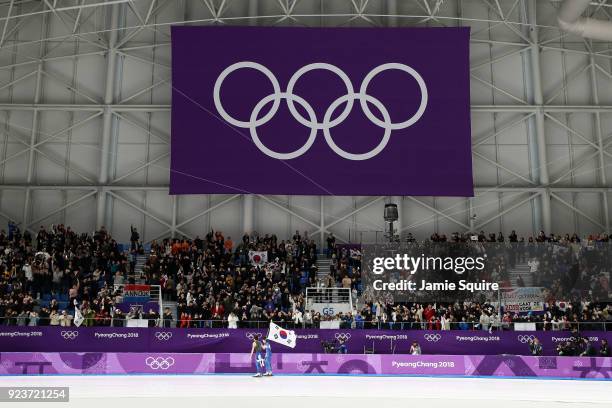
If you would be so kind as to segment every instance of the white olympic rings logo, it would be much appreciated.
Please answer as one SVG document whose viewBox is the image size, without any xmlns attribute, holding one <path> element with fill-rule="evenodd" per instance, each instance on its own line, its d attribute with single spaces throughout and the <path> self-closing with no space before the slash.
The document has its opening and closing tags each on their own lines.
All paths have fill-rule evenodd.
<svg viewBox="0 0 612 408">
<path fill-rule="evenodd" d="M 248 339 L 252 340 L 257 336 L 261 338 L 262 337 L 262 333 L 252 332 L 254 333 L 248 332 L 244 334 Z"/>
<path fill-rule="evenodd" d="M 60 333 L 63 338 L 68 340 L 72 340 L 76 339 L 77 336 L 78 338 L 79 333 L 76 331 L 61 331 L 61 333 Z"/>
<path fill-rule="evenodd" d="M 534 340 L 536 336 L 532 335 L 518 335 L 517 338 L 520 343 L 527 343 Z"/>
<path fill-rule="evenodd" d="M 156 332 L 155 335 L 156 339 L 162 341 L 166 341 L 172 338 L 172 332 Z"/>
<path fill-rule="evenodd" d="M 354 92 L 353 84 L 345 72 L 334 65 L 327 63 L 311 63 L 297 70 L 289 80 L 286 91 L 282 92 L 278 80 L 268 68 L 256 62 L 242 61 L 229 66 L 222 71 L 215 83 L 213 93 L 214 104 L 221 117 L 229 123 L 237 127 L 249 129 L 252 140 L 261 152 L 275 159 L 286 160 L 297 158 L 310 149 L 316 138 L 318 131 L 322 130 L 326 142 L 335 153 L 348 160 L 365 160 L 375 157 L 385 148 L 390 139 L 391 131 L 408 128 L 418 121 L 424 113 L 428 102 L 428 91 L 424 80 L 420 74 L 410 66 L 399 63 L 385 63 L 374 68 L 363 79 L 358 92 Z M 419 107 L 415 114 L 405 121 L 396 123 L 392 122 L 388 111 L 381 101 L 367 93 L 367 89 L 374 76 L 388 70 L 400 70 L 412 76 L 418 84 L 421 94 L 421 99 Z M 228 75 L 241 68 L 252 68 L 264 74 L 272 84 L 274 92 L 261 99 L 252 110 L 248 121 L 241 121 L 229 115 L 222 105 L 220 95 L 221 86 Z M 277 112 L 282 99 L 286 99 L 288 107 L 293 117 L 301 124 L 311 129 L 309 137 L 303 146 L 293 152 L 282 153 L 271 150 L 262 143 L 257 133 L 257 127 L 269 122 Z M 331 129 L 344 121 L 350 113 L 355 100 L 359 100 L 361 108 L 368 119 L 384 131 L 382 140 L 372 151 L 358 154 L 348 152 L 339 147 L 332 138 Z M 306 73 L 317 69 L 330 71 L 340 77 L 346 88 L 346 94 L 333 101 L 325 112 L 322 123 L 318 121 L 315 111 L 309 103 L 298 95 L 293 94 L 293 90 L 299 78 Z M 373 114 L 368 105 L 369 103 L 375 106 L 382 116 L 382 121 Z M 268 113 L 259 118 L 260 111 L 272 101 L 272 107 Z M 346 104 L 340 115 L 332 120 L 332 116 L 341 104 Z M 306 111 L 308 118 L 303 117 L 296 108 L 295 102 Z"/>
<path fill-rule="evenodd" d="M 145 364 L 155 371 L 159 369 L 164 370 L 168 369 L 176 363 L 173 357 L 166 357 L 168 358 L 160 357 L 146 357 Z"/>
<path fill-rule="evenodd" d="M 351 338 L 351 334 L 349 333 L 335 333 L 334 337 L 335 337 L 336 340 L 345 342 L 349 340 Z"/>
<path fill-rule="evenodd" d="M 441 339 L 441 335 L 439 334 L 424 334 L 424 339 L 427 341 L 432 342 L 436 342 L 440 340 Z"/>
</svg>

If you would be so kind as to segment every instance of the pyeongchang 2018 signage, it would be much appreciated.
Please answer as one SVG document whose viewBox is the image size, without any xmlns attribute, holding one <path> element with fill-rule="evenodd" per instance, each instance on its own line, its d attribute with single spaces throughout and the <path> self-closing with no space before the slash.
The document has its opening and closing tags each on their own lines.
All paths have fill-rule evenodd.
<svg viewBox="0 0 612 408">
<path fill-rule="evenodd" d="M 289 28 L 172 26 L 172 77 L 171 194 L 211 193 L 261 193 L 268 194 L 473 196 L 471 152 L 469 79 L 469 28 Z"/>
</svg>

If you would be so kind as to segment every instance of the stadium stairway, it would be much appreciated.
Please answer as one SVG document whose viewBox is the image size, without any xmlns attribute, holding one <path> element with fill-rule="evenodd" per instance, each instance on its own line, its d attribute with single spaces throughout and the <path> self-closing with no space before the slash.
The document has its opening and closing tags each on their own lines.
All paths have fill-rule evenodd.
<svg viewBox="0 0 612 408">
<path fill-rule="evenodd" d="M 128 274 L 128 278 L 133 278 L 135 283 L 140 284 L 145 284 L 144 266 L 149 256 L 150 252 L 151 251 L 147 250 L 142 254 L 138 254 L 136 259 L 136 263 L 134 271 L 134 274 Z"/>
<path fill-rule="evenodd" d="M 325 278 L 329 273 L 330 271 L 331 259 L 327 258 L 324 254 L 321 254 L 317 259 L 316 265 L 317 267 L 317 273 L 316 277 L 321 280 Z"/>
<path fill-rule="evenodd" d="M 173 317 L 173 321 L 176 322 L 178 321 L 177 305 L 177 301 L 172 301 L 164 300 L 162 301 L 164 310 L 167 306 L 171 310 Z"/>
<path fill-rule="evenodd" d="M 520 264 L 516 264 L 514 268 L 509 268 L 509 274 L 512 285 L 516 285 L 518 278 L 522 277 L 526 287 L 530 287 L 534 284 L 532 275 L 530 272 L 530 268 L 525 262 Z"/>
</svg>

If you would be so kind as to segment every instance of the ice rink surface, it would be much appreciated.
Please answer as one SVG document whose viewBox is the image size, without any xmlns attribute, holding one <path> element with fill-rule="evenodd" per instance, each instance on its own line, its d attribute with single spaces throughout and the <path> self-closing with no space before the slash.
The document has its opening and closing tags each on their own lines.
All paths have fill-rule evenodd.
<svg viewBox="0 0 612 408">
<path fill-rule="evenodd" d="M 509 408 L 536 407 L 612 407 L 612 381 L 497 378 L 388 377 L 382 376 L 277 376 L 269 378 L 254 378 L 242 375 L 134 375 L 130 376 L 56 376 L 0 377 L 1 386 L 70 386 L 70 403 L 56 403 L 51 406 L 98 407 L 126 407 L 135 408 L 168 407 L 172 408 L 203 407 L 224 408 L 238 406 L 246 408 L 263 407 L 300 407 L 319 408 L 336 407 L 367 408 L 400 407 L 454 408 L 465 407 Z M 31 405 L 40 408 L 40 403 L 22 403 L 0 403 L 4 406 L 26 407 Z"/>
</svg>

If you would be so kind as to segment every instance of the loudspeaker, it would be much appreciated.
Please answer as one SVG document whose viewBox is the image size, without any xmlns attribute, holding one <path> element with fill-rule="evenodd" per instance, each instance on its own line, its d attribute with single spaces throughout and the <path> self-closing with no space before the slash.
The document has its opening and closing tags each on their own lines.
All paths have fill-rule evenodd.
<svg viewBox="0 0 612 408">
<path fill-rule="evenodd" d="M 385 204 L 384 213 L 384 220 L 387 222 L 393 222 L 398 220 L 398 209 L 396 204 L 395 204 L 389 203 L 391 204 Z"/>
</svg>

